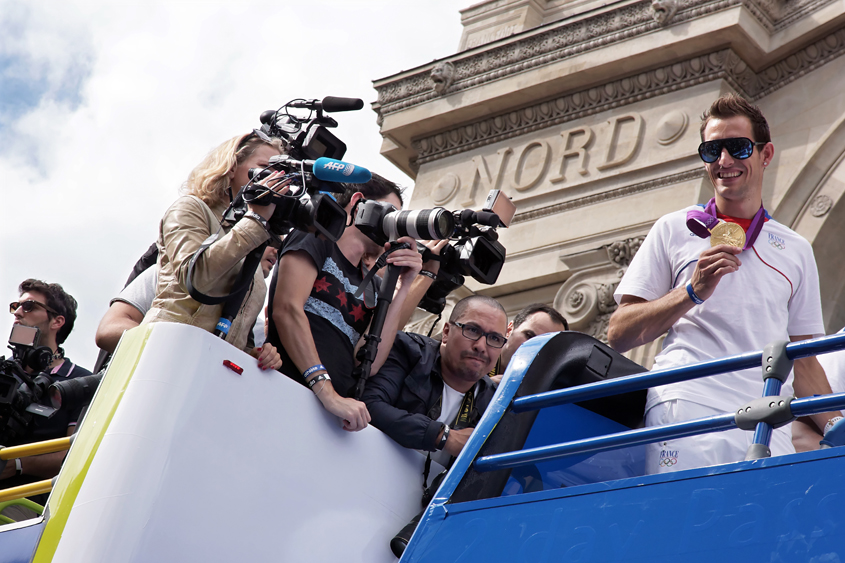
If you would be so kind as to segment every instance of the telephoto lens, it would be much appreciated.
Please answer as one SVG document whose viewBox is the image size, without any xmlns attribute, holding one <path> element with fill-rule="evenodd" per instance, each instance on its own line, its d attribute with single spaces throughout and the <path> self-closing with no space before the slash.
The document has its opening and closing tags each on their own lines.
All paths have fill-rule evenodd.
<svg viewBox="0 0 845 563">
<path fill-rule="evenodd" d="M 417 240 L 440 240 L 449 238 L 454 234 L 455 224 L 452 213 L 442 208 L 396 211 L 389 213 L 384 217 L 382 227 L 389 240 L 395 240 L 403 236 L 409 236 Z"/>
</svg>

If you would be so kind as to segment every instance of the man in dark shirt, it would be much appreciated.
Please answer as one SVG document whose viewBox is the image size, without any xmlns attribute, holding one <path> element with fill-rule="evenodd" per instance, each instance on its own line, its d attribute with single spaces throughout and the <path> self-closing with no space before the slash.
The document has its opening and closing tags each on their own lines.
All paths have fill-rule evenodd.
<svg viewBox="0 0 845 563">
<path fill-rule="evenodd" d="M 279 349 L 283 363 L 281 372 L 302 383 L 307 383 L 327 410 L 342 419 L 344 430 L 358 431 L 367 426 L 370 417 L 364 404 L 348 397 L 354 388 L 355 349 L 369 326 L 375 308 L 378 282 L 371 283 L 360 298 L 354 296 L 366 273 L 362 265 L 362 256 L 379 256 L 384 248 L 372 241 L 353 225 L 348 225 L 336 244 L 300 231 L 294 231 L 286 238 L 270 287 L 268 341 Z M 402 268 L 391 305 L 388 311 L 372 372 L 376 372 L 386 358 L 400 324 L 401 312 L 412 282 L 422 267 L 422 261 L 414 240 L 407 237 L 398 240 L 409 243 L 410 248 L 392 253 L 387 262 Z M 336 199 L 352 218 L 357 204 L 365 199 L 387 202 L 401 210 L 400 190 L 396 185 L 374 174 L 372 181 L 365 184 L 351 186 Z"/>
<path fill-rule="evenodd" d="M 458 301 L 443 331 L 442 342 L 412 333 L 399 333 L 388 358 L 378 373 L 369 380 L 363 398 L 371 414 L 373 424 L 404 447 L 443 453 L 431 456 L 446 466 L 452 457 L 459 454 L 494 394 L 494 385 L 486 375 L 495 364 L 507 340 L 504 335 L 508 318 L 501 305 L 490 297 L 474 295 Z"/>
<path fill-rule="evenodd" d="M 65 355 L 61 345 L 71 332 L 75 321 L 77 304 L 75 299 L 64 291 L 59 284 L 48 284 L 38 280 L 28 279 L 19 285 L 19 299 L 10 304 L 10 311 L 15 317 L 14 324 L 38 328 L 40 332 L 38 346 L 48 346 L 53 352 L 52 360 L 44 371 L 57 381 L 92 374 L 89 371 L 74 364 Z M 0 490 L 54 477 L 58 474 L 66 452 L 57 452 L 7 461 L 0 473 Z M 33 417 L 28 426 L 24 435 L 14 443 L 1 444 L 7 446 L 23 444 L 68 436 L 74 432 L 81 406 L 73 410 L 59 409 L 51 418 Z M 46 407 L 51 405 L 46 392 L 39 402 Z M 37 375 L 27 368 L 33 377 Z"/>
</svg>

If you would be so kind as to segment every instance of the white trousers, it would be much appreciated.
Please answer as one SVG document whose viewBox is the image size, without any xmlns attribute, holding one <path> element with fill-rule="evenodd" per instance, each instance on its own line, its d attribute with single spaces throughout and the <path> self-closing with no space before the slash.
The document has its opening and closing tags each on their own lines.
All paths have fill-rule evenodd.
<svg viewBox="0 0 845 563">
<path fill-rule="evenodd" d="M 672 472 L 687 469 L 717 465 L 744 460 L 748 448 L 753 442 L 754 432 L 736 429 L 656 442 L 646 446 L 646 473 L 651 474 Z M 646 426 L 656 426 L 663 425 L 722 414 L 726 412 L 692 402 L 681 400 L 670 400 L 655 405 L 646 412 Z M 788 425 L 773 431 L 770 446 L 773 456 L 783 455 L 795 452 L 791 438 L 791 429 Z"/>
</svg>

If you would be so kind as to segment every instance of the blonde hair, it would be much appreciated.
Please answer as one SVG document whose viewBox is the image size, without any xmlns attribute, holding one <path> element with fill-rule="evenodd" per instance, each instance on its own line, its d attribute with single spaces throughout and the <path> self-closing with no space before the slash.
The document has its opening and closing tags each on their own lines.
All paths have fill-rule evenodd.
<svg viewBox="0 0 845 563">
<path fill-rule="evenodd" d="M 271 138 L 269 143 L 252 133 L 237 136 L 223 143 L 211 151 L 198 166 L 193 169 L 182 188 L 183 193 L 198 197 L 210 206 L 223 202 L 228 203 L 230 183 L 227 175 L 254 153 L 260 145 L 269 145 L 282 152 L 286 149 L 282 140 L 277 138 Z"/>
</svg>

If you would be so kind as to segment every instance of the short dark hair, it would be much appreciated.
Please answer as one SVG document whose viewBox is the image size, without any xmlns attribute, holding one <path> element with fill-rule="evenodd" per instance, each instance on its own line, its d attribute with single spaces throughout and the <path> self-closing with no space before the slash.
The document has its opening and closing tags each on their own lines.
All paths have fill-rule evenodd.
<svg viewBox="0 0 845 563">
<path fill-rule="evenodd" d="M 371 180 L 363 184 L 340 184 L 344 189 L 343 193 L 336 195 L 336 200 L 342 207 L 346 207 L 349 203 L 354 193 L 361 192 L 366 199 L 375 200 L 381 200 L 392 194 L 396 195 L 402 202 L 402 194 L 403 190 L 396 184 L 373 172 Z"/>
<path fill-rule="evenodd" d="M 61 285 L 54 283 L 47 283 L 40 280 L 32 279 L 26 279 L 19 286 L 19 295 L 29 292 L 37 292 L 42 294 L 46 299 L 46 304 L 52 309 L 58 312 L 65 319 L 65 323 L 59 330 L 56 337 L 57 344 L 62 344 L 66 339 L 72 330 L 76 317 L 77 301 L 63 289 Z"/>
<path fill-rule="evenodd" d="M 483 295 L 471 295 L 462 299 L 456 304 L 451 313 L 449 318 L 449 322 L 453 323 L 460 319 L 470 305 L 475 302 L 478 302 L 500 310 L 505 316 L 507 319 L 507 313 L 501 304 L 496 300 L 494 298 Z"/>
<path fill-rule="evenodd" d="M 760 109 L 742 97 L 731 93 L 718 98 L 702 116 L 700 131 L 701 140 L 704 141 L 704 132 L 707 124 L 711 118 L 724 119 L 736 116 L 744 116 L 750 120 L 754 137 L 753 141 L 767 143 L 771 141 L 769 126 Z"/>
<path fill-rule="evenodd" d="M 534 303 L 527 306 L 516 315 L 513 321 L 513 328 L 515 329 L 525 322 L 531 316 L 536 313 L 546 313 L 555 323 L 563 326 L 565 330 L 569 330 L 568 322 L 566 320 L 557 310 L 550 306 L 542 303 Z"/>
</svg>

